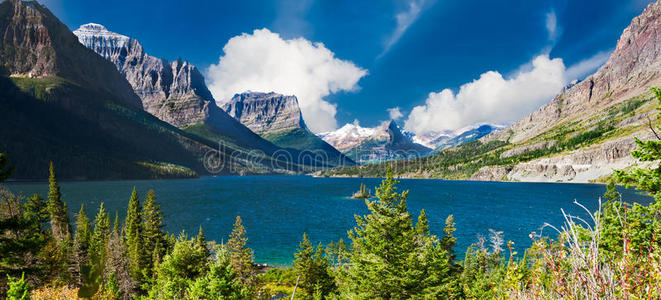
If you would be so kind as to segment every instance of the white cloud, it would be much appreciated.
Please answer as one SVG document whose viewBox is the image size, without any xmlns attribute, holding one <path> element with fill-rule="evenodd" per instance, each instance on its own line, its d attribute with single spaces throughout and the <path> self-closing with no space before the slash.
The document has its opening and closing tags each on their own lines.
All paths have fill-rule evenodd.
<svg viewBox="0 0 661 300">
<path fill-rule="evenodd" d="M 532 69 L 522 71 L 510 78 L 504 78 L 498 71 L 490 71 L 482 74 L 480 78 L 461 86 L 457 94 L 449 89 L 430 93 L 424 105 L 414 107 L 405 122 L 405 129 L 418 134 L 448 130 L 453 130 L 477 123 L 490 123 L 503 124 L 518 120 L 547 102 L 561 90 L 567 83 L 566 71 L 562 59 L 550 59 L 546 54 L 535 57 L 532 62 Z"/>
<path fill-rule="evenodd" d="M 223 48 L 224 54 L 216 65 L 211 65 L 205 73 L 211 91 L 219 104 L 229 101 L 234 94 L 250 90 L 266 92 L 272 91 L 297 96 L 306 123 L 313 132 L 331 131 L 338 126 L 335 119 L 336 105 L 324 100 L 327 95 L 343 91 L 353 91 L 358 89 L 358 81 L 367 74 L 367 70 L 357 67 L 353 62 L 339 59 L 321 43 L 314 43 L 302 38 L 286 40 L 267 29 L 261 29 L 248 34 L 232 37 Z"/>
<path fill-rule="evenodd" d="M 407 0 L 406 4 L 406 9 L 402 11 L 396 13 L 395 17 L 397 24 L 396 28 L 386 41 L 385 47 L 382 52 L 379 56 L 380 57 L 387 53 L 394 44 L 396 44 L 410 26 L 417 20 L 421 13 L 433 0 Z"/>
<path fill-rule="evenodd" d="M 395 108 L 391 108 L 387 109 L 387 110 L 389 114 L 390 120 L 398 120 L 404 116 L 399 107 L 393 107 Z"/>
<path fill-rule="evenodd" d="M 522 65 L 510 78 L 504 78 L 498 71 L 491 71 L 481 74 L 479 78 L 469 83 L 463 84 L 456 94 L 450 89 L 429 93 L 424 105 L 414 107 L 405 122 L 404 129 L 419 134 L 449 130 L 456 130 L 463 127 L 480 123 L 501 124 L 507 124 L 518 120 L 545 104 L 556 95 L 570 82 L 576 79 L 582 79 L 593 72 L 607 61 L 611 51 L 602 51 L 567 68 L 561 58 L 550 59 L 547 53 L 536 57 L 529 63 Z"/>
<path fill-rule="evenodd" d="M 557 39 L 558 31 L 557 17 L 555 13 L 555 11 L 550 11 L 552 12 L 547 13 L 546 18 L 546 23 L 545 23 L 548 35 L 548 39 L 553 42 Z"/>
<path fill-rule="evenodd" d="M 567 78 L 570 82 L 576 79 L 580 80 L 584 79 L 587 75 L 591 74 L 604 64 L 608 59 L 610 55 L 611 51 L 603 51 L 599 52 L 591 57 L 583 60 L 573 65 L 567 69 Z"/>
</svg>

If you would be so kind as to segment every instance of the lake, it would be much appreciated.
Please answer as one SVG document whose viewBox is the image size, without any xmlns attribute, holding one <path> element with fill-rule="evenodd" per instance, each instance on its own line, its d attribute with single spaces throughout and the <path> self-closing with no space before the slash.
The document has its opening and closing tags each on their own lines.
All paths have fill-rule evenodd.
<svg viewBox="0 0 661 300">
<path fill-rule="evenodd" d="M 130 194 L 134 186 L 138 189 L 142 201 L 148 189 L 154 189 L 165 216 L 166 230 L 172 233 L 186 232 L 196 234 L 201 224 L 209 240 L 226 241 L 237 214 L 243 218 L 249 240 L 248 245 L 254 250 L 256 262 L 274 265 L 290 265 L 303 233 L 307 233 L 313 243 L 336 241 L 342 238 L 347 242 L 347 233 L 355 224 L 354 216 L 368 213 L 364 200 L 348 199 L 364 182 L 374 194 L 374 187 L 380 184 L 381 178 L 317 178 L 305 176 L 225 176 L 174 180 L 61 182 L 61 191 L 72 218 L 84 202 L 88 216 L 92 219 L 102 201 L 113 218 L 116 210 L 123 220 Z M 520 253 L 531 244 L 529 233 L 536 231 L 546 222 L 559 227 L 563 221 L 561 210 L 582 216 L 586 213 L 572 202 L 576 200 L 593 211 L 598 207 L 598 199 L 605 191 L 605 185 L 585 184 L 486 182 L 401 179 L 399 190 L 410 190 L 408 204 L 409 210 L 415 219 L 423 207 L 427 212 L 431 232 L 441 236 L 445 218 L 450 214 L 455 215 L 458 259 L 461 259 L 466 248 L 477 241 L 477 234 L 488 235 L 490 229 L 503 231 L 505 241 L 512 240 Z M 48 183 L 5 183 L 9 189 L 27 196 L 37 193 L 47 198 Z M 622 189 L 623 199 L 629 202 L 650 203 L 653 199 L 632 189 Z M 556 236 L 547 227 L 545 234 Z"/>
</svg>

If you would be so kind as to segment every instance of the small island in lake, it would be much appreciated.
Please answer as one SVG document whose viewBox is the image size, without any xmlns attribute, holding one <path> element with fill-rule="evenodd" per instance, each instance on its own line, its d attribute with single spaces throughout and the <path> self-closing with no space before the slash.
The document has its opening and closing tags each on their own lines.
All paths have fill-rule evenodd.
<svg viewBox="0 0 661 300">
<path fill-rule="evenodd" d="M 365 184 L 361 183 L 360 190 L 355 193 L 350 197 L 353 199 L 362 199 L 371 198 L 370 192 L 367 188 Z"/>
</svg>

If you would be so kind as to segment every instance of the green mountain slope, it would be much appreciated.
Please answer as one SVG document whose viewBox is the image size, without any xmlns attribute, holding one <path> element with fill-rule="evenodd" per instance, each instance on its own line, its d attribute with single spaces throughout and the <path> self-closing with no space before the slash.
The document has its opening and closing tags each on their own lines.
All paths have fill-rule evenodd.
<svg viewBox="0 0 661 300">
<path fill-rule="evenodd" d="M 56 163 L 63 179 L 108 179 L 186 177 L 208 174 L 299 172 L 305 171 L 302 167 L 292 162 L 274 161 L 264 154 L 260 155 L 226 142 L 220 147 L 217 141 L 183 131 L 145 112 L 131 87 L 111 63 L 80 44 L 74 34 L 44 7 L 36 2 L 12 0 L 0 3 L 0 119 L 0 151 L 8 152 L 13 165 L 20 166 L 14 174 L 14 179 L 43 179 L 49 161 Z M 215 167 L 211 172 L 204 166 L 205 161 Z"/>
</svg>

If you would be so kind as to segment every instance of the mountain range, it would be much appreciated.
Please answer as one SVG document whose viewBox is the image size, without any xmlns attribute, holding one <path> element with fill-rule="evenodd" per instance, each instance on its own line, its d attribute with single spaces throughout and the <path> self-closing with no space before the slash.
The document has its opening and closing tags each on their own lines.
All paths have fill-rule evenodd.
<svg viewBox="0 0 661 300">
<path fill-rule="evenodd" d="M 305 166 L 296 162 L 274 159 L 270 154 L 282 149 L 263 139 L 218 107 L 205 85 L 201 75 L 194 66 L 180 60 L 171 63 L 146 55 L 137 41 L 108 31 L 98 24 L 89 24 L 80 28 L 80 39 L 63 24 L 44 6 L 34 1 L 9 0 L 0 3 L 0 86 L 0 116 L 4 123 L 0 129 L 1 151 L 7 152 L 16 166 L 15 179 L 45 178 L 48 161 L 53 161 L 61 171 L 59 177 L 75 179 L 108 179 L 186 177 L 208 174 L 265 173 L 288 173 L 307 172 Z M 96 51 L 88 49 L 81 40 Z"/>
<path fill-rule="evenodd" d="M 370 163 L 379 162 L 396 159 L 406 159 L 424 156 L 430 153 L 432 149 L 413 142 L 412 135 L 403 133 L 395 121 L 391 120 L 373 128 L 362 127 L 357 124 L 348 124 L 333 132 L 320 133 L 319 135 L 322 139 L 330 144 L 355 161 L 361 163 Z"/>
<path fill-rule="evenodd" d="M 588 182 L 608 180 L 614 169 L 626 169 L 635 165 L 644 166 L 631 156 L 630 152 L 637 148 L 635 137 L 643 140 L 658 138 L 651 129 L 660 124 L 655 98 L 649 88 L 661 85 L 661 20 L 661 2 L 653 2 L 639 16 L 635 17 L 623 32 L 607 62 L 594 73 L 581 81 L 573 83 L 564 89 L 548 103 L 517 122 L 505 128 L 489 133 L 475 141 L 446 149 L 428 157 L 399 164 L 398 175 L 404 177 L 553 182 Z M 346 168 L 325 173 L 327 175 L 380 176 L 378 165 L 373 168 L 364 166 L 359 168 Z"/>
</svg>

